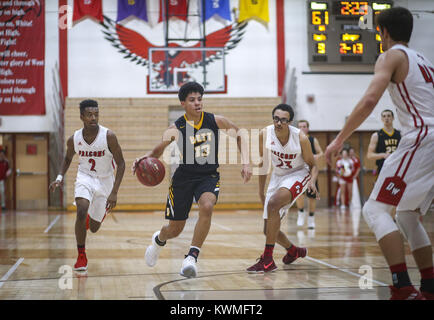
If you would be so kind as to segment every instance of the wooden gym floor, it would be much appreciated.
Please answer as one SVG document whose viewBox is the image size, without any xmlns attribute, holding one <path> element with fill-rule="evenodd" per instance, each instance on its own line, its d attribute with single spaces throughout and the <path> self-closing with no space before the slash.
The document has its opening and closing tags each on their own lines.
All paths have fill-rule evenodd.
<svg viewBox="0 0 434 320">
<path fill-rule="evenodd" d="M 268 299 L 370 300 L 381 300 L 389 298 L 390 273 L 373 235 L 358 210 L 342 212 L 338 209 L 320 209 L 316 215 L 316 227 L 315 231 L 296 227 L 297 212 L 293 209 L 282 222 L 282 229 L 294 244 L 308 247 L 308 256 L 285 267 L 281 261 L 284 254 L 283 248 L 276 246 L 274 257 L 279 270 L 271 274 L 248 274 L 244 270 L 254 263 L 263 250 L 264 242 L 262 214 L 259 210 L 215 212 L 211 229 L 198 260 L 199 273 L 197 278 L 188 279 L 179 275 L 182 261 L 188 250 L 198 212 L 193 210 L 183 232 L 179 238 L 168 241 L 155 268 L 147 267 L 143 257 L 151 236 L 165 221 L 161 212 L 136 213 L 126 212 L 115 212 L 107 217 L 97 234 L 88 233 L 87 242 L 88 272 L 84 273 L 70 272 L 77 256 L 74 231 L 75 214 L 60 212 L 18 212 L 8 211 L 0 213 L 0 300 L 41 299 L 45 300 L 84 299 L 96 300 L 105 299 L 144 300 L 166 299 L 171 300 L 261 300 Z M 420 282 L 420 275 L 407 247 L 407 262 L 411 279 L 417 287 Z M 434 240 L 434 217 L 428 212 L 423 222 L 432 240 Z M 360 284 L 370 286 L 361 276 L 370 274 L 365 270 L 372 270 L 372 288 L 361 289 Z"/>
</svg>

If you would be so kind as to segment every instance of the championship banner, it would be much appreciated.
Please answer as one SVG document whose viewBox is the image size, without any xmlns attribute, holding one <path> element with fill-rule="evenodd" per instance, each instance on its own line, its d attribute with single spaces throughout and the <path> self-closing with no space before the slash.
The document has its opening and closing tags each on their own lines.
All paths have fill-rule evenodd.
<svg viewBox="0 0 434 320">
<path fill-rule="evenodd" d="M 205 21 L 215 15 L 218 15 L 224 19 L 231 21 L 230 4 L 230 0 L 205 0 Z"/>
<path fill-rule="evenodd" d="M 163 22 L 166 18 L 166 11 L 168 14 L 169 18 L 175 18 L 187 21 L 187 17 L 188 9 L 187 0 L 160 0 L 160 13 L 158 22 Z M 168 8 L 165 7 L 168 6 Z"/>
<path fill-rule="evenodd" d="M 73 15 L 73 22 L 74 22 L 81 19 L 86 16 L 88 16 L 94 18 L 98 21 L 103 22 L 102 1 L 103 0 L 74 0 Z"/>
<path fill-rule="evenodd" d="M 0 115 L 45 115 L 45 92 L 44 85 L 45 55 L 45 0 L 37 1 L 1 1 L 0 12 Z"/>
<path fill-rule="evenodd" d="M 241 22 L 250 18 L 257 18 L 266 22 L 269 22 L 269 13 L 268 0 L 240 0 L 240 11 L 239 18 L 238 22 Z"/>
<path fill-rule="evenodd" d="M 146 0 L 118 0 L 118 8 L 117 17 L 116 21 L 118 22 L 132 15 L 143 20 L 147 22 L 148 21 L 147 12 L 147 7 Z"/>
</svg>

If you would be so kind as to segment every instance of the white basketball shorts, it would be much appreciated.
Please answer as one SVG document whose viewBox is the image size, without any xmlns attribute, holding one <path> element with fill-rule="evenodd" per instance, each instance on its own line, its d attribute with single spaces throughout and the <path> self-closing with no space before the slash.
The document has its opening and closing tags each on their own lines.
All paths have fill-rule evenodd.
<svg viewBox="0 0 434 320">
<path fill-rule="evenodd" d="M 382 169 L 372 191 L 370 198 L 377 201 L 397 207 L 397 211 L 404 211 L 420 209 L 421 214 L 425 214 L 428 210 L 434 197 L 434 129 L 426 126 L 411 131 L 405 134 L 402 138 L 395 152 L 390 155 L 385 161 Z"/>
<path fill-rule="evenodd" d="M 106 212 L 106 205 L 107 199 L 111 192 L 113 187 L 114 180 L 114 176 L 102 177 L 94 177 L 86 174 L 79 171 L 75 182 L 75 198 L 84 198 L 90 201 L 88 212 L 91 218 L 96 221 L 101 222 Z"/>
<path fill-rule="evenodd" d="M 268 219 L 267 206 L 270 199 L 277 190 L 281 188 L 286 188 L 291 192 L 292 196 L 292 201 L 288 204 L 281 208 L 279 212 L 282 219 L 285 214 L 287 209 L 289 209 L 295 202 L 298 197 L 305 192 L 308 186 L 308 182 L 312 179 L 311 178 L 309 171 L 307 168 L 304 167 L 300 169 L 282 176 L 276 175 L 273 172 L 270 179 L 265 200 L 263 218 Z"/>
</svg>

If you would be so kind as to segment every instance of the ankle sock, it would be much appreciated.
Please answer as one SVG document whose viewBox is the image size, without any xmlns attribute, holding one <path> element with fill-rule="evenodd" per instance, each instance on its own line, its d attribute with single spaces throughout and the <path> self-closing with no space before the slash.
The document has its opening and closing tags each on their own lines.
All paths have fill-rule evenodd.
<svg viewBox="0 0 434 320">
<path fill-rule="evenodd" d="M 404 263 L 395 265 L 389 267 L 392 274 L 392 278 L 393 284 L 396 288 L 399 288 L 407 286 L 411 286 L 412 284 L 409 277 L 406 264 Z"/>
<path fill-rule="evenodd" d="M 266 244 L 265 247 L 263 256 L 265 257 L 263 258 L 270 258 L 272 259 L 274 247 L 274 245 L 270 244 Z"/>
<path fill-rule="evenodd" d="M 197 263 L 197 259 L 200 252 L 200 248 L 193 246 L 191 246 L 189 251 L 187 255 L 187 256 L 189 255 L 195 258 L 195 259 Z"/>
<path fill-rule="evenodd" d="M 77 245 L 78 253 L 80 254 L 85 253 L 85 245 Z"/>
<path fill-rule="evenodd" d="M 423 291 L 427 292 L 432 293 L 434 294 L 434 267 L 430 267 L 419 271 L 421 274 L 421 285 L 420 290 Z"/>
</svg>

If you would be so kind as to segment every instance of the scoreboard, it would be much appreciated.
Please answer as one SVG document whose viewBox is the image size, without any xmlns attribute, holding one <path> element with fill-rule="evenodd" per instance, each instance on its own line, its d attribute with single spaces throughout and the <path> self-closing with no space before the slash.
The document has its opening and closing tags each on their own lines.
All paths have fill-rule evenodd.
<svg viewBox="0 0 434 320">
<path fill-rule="evenodd" d="M 343 1 L 325 0 L 323 1 L 308 1 L 308 55 L 309 65 L 325 65 L 329 64 L 336 65 L 375 64 L 378 57 L 382 52 L 381 39 L 379 32 L 375 25 L 375 15 L 393 6 L 393 2 L 388 0 L 380 1 Z"/>
</svg>

